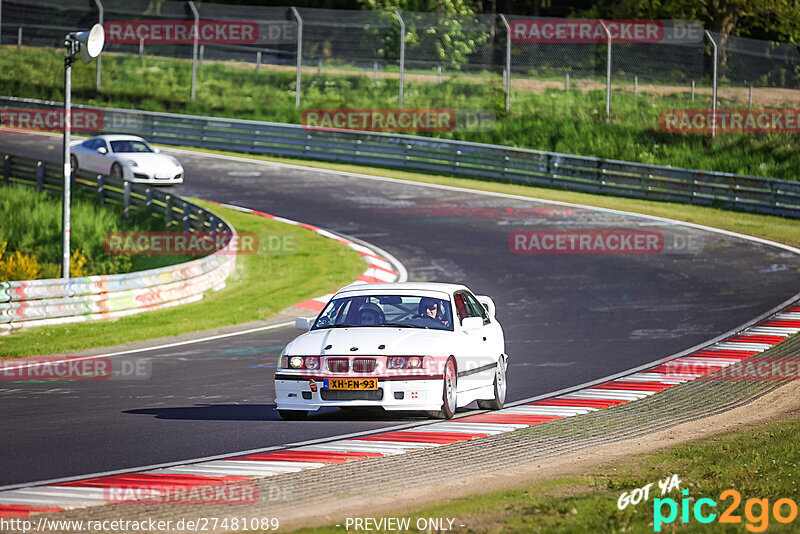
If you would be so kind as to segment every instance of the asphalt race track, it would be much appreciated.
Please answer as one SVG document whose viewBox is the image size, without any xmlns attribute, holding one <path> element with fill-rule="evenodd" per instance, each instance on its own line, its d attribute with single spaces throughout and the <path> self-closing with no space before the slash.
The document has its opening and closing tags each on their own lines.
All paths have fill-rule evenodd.
<svg viewBox="0 0 800 534">
<path fill-rule="evenodd" d="M 308 223 L 365 240 L 385 249 L 406 265 L 410 280 L 461 282 L 495 300 L 510 354 L 509 401 L 527 398 L 593 380 L 667 356 L 717 336 L 773 308 L 797 292 L 800 285 L 800 257 L 780 249 L 711 232 L 624 215 L 412 185 L 181 153 L 177 155 L 186 168 L 186 183 L 173 189 L 175 193 L 244 206 Z M 139 354 L 152 364 L 152 376 L 146 380 L 46 383 L 0 382 L 0 456 L 16 460 L 3 463 L 0 486 L 177 461 L 279 445 L 393 425 L 410 419 L 377 414 L 355 417 L 332 410 L 303 422 L 283 422 L 273 408 L 272 377 L 277 356 L 297 330 L 281 329 Z M 662 232 L 665 251 L 655 254 L 513 254 L 509 249 L 509 234 L 518 230 L 644 230 Z M 4 132 L 0 134 L 0 151 L 58 161 L 61 138 Z"/>
</svg>

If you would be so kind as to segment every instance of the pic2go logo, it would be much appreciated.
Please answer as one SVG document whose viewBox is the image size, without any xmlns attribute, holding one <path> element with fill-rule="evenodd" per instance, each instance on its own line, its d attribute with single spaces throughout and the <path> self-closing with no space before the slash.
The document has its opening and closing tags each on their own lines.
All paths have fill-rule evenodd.
<svg viewBox="0 0 800 534">
<path fill-rule="evenodd" d="M 747 521 L 746 529 L 751 532 L 763 532 L 768 528 L 770 512 L 776 521 L 783 524 L 791 523 L 797 518 L 798 512 L 797 504 L 790 498 L 782 498 L 776 500 L 770 510 L 770 501 L 766 498 L 751 498 L 746 501 L 744 508 L 744 514 Z M 710 510 L 717 507 L 717 502 L 709 498 L 701 498 L 690 505 L 689 491 L 685 488 L 682 492 L 683 497 L 680 504 L 681 522 L 685 524 L 690 522 L 690 513 L 698 523 L 708 524 L 717 519 L 717 514 Z M 654 503 L 654 532 L 661 532 L 663 525 L 673 523 L 677 518 L 679 507 L 677 502 L 671 498 L 655 498 Z M 737 524 L 742 523 L 742 516 L 735 514 L 742 500 L 741 494 L 737 490 L 729 489 L 722 492 L 719 498 L 721 502 L 726 501 L 730 498 L 732 502 L 719 517 L 718 523 L 728 523 Z M 669 509 L 665 516 L 665 506 Z"/>
</svg>

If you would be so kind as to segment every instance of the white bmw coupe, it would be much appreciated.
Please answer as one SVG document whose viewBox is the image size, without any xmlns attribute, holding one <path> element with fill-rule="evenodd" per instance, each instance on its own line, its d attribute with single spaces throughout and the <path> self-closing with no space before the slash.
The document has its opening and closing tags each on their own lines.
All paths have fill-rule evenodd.
<svg viewBox="0 0 800 534">
<path fill-rule="evenodd" d="M 82 169 L 123 179 L 131 182 L 168 185 L 183 183 L 184 170 L 180 162 L 172 156 L 159 153 L 159 149 L 150 145 L 140 137 L 128 135 L 100 135 L 74 144 L 70 147 L 72 171 Z"/>
<path fill-rule="evenodd" d="M 476 401 L 481 409 L 501 409 L 505 401 L 507 359 L 502 328 L 494 316 L 495 306 L 491 298 L 475 295 L 464 285 L 434 283 L 356 284 L 343 288 L 334 295 L 316 319 L 298 318 L 295 326 L 308 332 L 290 342 L 282 352 L 275 375 L 276 406 L 283 419 L 297 420 L 322 407 L 381 407 L 386 410 L 425 411 L 435 417 L 452 419 L 456 409 Z"/>
</svg>

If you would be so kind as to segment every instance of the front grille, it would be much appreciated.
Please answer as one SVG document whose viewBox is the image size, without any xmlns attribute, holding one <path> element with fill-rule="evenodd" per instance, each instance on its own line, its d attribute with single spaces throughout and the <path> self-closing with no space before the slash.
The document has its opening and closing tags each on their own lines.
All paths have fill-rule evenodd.
<svg viewBox="0 0 800 534">
<path fill-rule="evenodd" d="M 134 177 L 137 179 L 142 179 L 146 180 L 150 178 L 147 175 L 138 173 L 134 173 Z"/>
<path fill-rule="evenodd" d="M 358 400 L 379 401 L 383 399 L 383 389 L 380 388 L 376 390 L 339 390 L 321 389 L 320 393 L 322 400 L 338 401 L 353 400 Z"/>
<path fill-rule="evenodd" d="M 346 358 L 329 358 L 327 361 L 328 371 L 335 373 L 345 373 L 349 371 L 349 360 Z"/>
<path fill-rule="evenodd" d="M 353 360 L 352 368 L 355 373 L 371 373 L 375 371 L 376 365 L 376 358 L 357 358 Z"/>
</svg>

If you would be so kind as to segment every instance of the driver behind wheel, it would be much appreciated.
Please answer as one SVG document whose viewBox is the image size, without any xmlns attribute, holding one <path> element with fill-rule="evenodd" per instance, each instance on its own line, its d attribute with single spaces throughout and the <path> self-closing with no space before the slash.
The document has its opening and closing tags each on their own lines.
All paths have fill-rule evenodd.
<svg viewBox="0 0 800 534">
<path fill-rule="evenodd" d="M 419 317 L 429 320 L 435 321 L 443 325 L 447 326 L 448 324 L 447 314 L 443 304 L 439 299 L 429 298 L 422 298 L 419 303 L 418 310 Z"/>
</svg>

